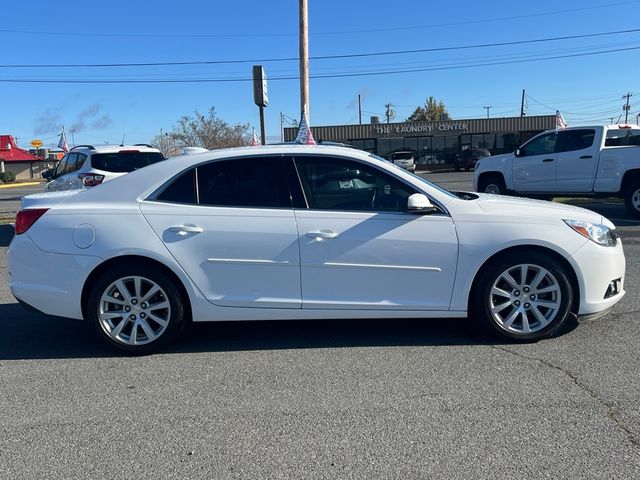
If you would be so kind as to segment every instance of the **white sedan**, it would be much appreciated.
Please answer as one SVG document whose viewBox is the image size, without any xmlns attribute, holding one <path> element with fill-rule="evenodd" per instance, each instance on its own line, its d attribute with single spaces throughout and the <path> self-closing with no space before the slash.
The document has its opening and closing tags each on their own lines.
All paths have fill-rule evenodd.
<svg viewBox="0 0 640 480">
<path fill-rule="evenodd" d="M 624 296 L 625 257 L 612 222 L 589 210 L 547 202 L 480 194 L 449 192 L 376 156 L 353 149 L 329 146 L 282 145 L 221 150 L 179 157 L 152 165 L 80 193 L 42 194 L 26 198 L 16 220 L 16 233 L 8 253 L 11 292 L 21 303 L 50 315 L 86 320 L 107 343 L 133 353 L 149 352 L 174 339 L 187 322 L 230 320 L 468 317 L 492 332 L 514 341 L 530 341 L 554 334 L 570 315 L 593 316 L 604 314 Z"/>
</svg>

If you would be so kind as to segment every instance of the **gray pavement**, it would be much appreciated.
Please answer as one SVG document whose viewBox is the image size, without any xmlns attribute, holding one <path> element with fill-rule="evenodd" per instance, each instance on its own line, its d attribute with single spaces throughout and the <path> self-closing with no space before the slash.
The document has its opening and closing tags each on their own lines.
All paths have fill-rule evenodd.
<svg viewBox="0 0 640 480">
<path fill-rule="evenodd" d="M 520 346 L 474 335 L 466 320 L 384 320 L 224 323 L 193 326 L 167 353 L 135 358 L 120 357 L 94 339 L 83 322 L 54 318 L 24 311 L 9 295 L 5 251 L 12 234 L 9 226 L 0 226 L 0 479 L 133 478 L 260 478 L 476 478 L 621 479 L 640 478 L 640 383 L 639 326 L 640 230 L 631 222 L 620 229 L 627 254 L 627 295 L 610 316 L 597 320 L 570 323 L 556 338 Z M 618 205 L 605 207 L 624 217 Z"/>
</svg>

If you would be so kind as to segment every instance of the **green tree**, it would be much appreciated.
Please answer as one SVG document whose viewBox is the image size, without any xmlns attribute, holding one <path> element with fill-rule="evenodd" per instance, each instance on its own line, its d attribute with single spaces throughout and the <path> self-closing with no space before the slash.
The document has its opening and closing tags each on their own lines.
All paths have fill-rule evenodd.
<svg viewBox="0 0 640 480">
<path fill-rule="evenodd" d="M 444 104 L 442 101 L 437 101 L 432 95 L 426 99 L 424 106 L 419 106 L 407 119 L 408 122 L 430 121 L 440 121 L 443 117 L 448 118 L 448 113 Z"/>
<path fill-rule="evenodd" d="M 232 125 L 218 117 L 215 111 L 215 107 L 211 107 L 205 116 L 196 110 L 193 115 L 182 116 L 178 121 L 177 125 L 162 138 L 158 135 L 151 141 L 154 145 L 161 149 L 166 156 L 178 155 L 183 147 L 202 147 L 208 149 L 228 148 L 247 145 L 250 143 L 249 124 L 240 124 Z"/>
</svg>

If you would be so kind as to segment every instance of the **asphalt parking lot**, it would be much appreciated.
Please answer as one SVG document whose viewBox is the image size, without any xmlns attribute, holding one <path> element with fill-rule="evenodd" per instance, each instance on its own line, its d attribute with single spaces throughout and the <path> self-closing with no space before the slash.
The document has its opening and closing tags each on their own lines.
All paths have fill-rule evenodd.
<svg viewBox="0 0 640 480">
<path fill-rule="evenodd" d="M 16 304 L 8 289 L 6 250 L 12 236 L 12 226 L 0 224 L 0 479 L 125 478 L 383 478 L 560 478 L 621 479 L 640 478 L 640 322 L 640 223 L 628 217 L 621 203 L 603 201 L 584 204 L 615 220 L 627 254 L 626 297 L 603 319 L 569 323 L 557 337 L 533 344 L 516 345 L 476 336 L 466 320 L 372 320 L 196 324 L 166 353 L 136 358 L 123 357 L 102 346 L 83 323 L 27 312 Z M 450 189 L 469 189 L 470 172 L 430 174 L 429 178 Z M 20 199 L 7 194 L 0 206 L 10 211 Z"/>
</svg>

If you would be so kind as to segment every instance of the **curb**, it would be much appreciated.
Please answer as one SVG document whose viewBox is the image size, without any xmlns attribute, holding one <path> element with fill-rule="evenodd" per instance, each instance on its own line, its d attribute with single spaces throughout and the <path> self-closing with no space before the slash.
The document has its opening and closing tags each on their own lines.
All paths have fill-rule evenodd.
<svg viewBox="0 0 640 480">
<path fill-rule="evenodd" d="M 16 188 L 24 186 L 32 186 L 39 185 L 42 183 L 40 182 L 21 182 L 21 183 L 1 184 L 0 185 L 0 189 L 15 188 Z"/>
</svg>

